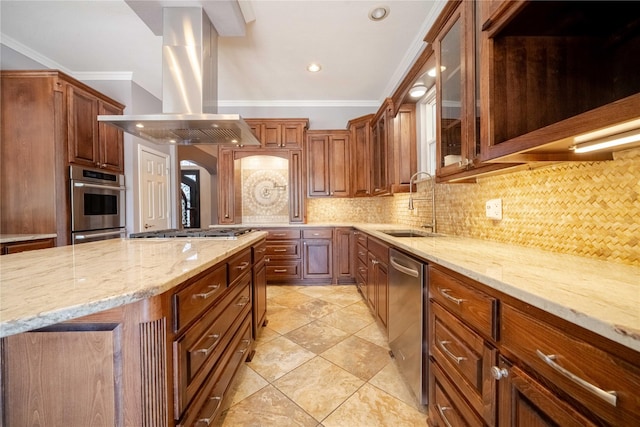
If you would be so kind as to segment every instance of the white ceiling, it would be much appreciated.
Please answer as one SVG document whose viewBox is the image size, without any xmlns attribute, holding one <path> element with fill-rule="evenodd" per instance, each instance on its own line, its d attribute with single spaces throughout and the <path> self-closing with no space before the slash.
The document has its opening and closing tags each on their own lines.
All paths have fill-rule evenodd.
<svg viewBox="0 0 640 427">
<path fill-rule="evenodd" d="M 253 0 L 247 3 L 256 19 L 246 25 L 246 35 L 242 37 L 220 37 L 218 59 L 219 74 L 218 93 L 219 105 L 365 105 L 380 101 L 391 94 L 424 45 L 423 38 L 444 5 L 444 1 L 392 0 L 370 1 Z M 162 37 L 153 33 L 124 0 L 98 1 L 21 1 L 2 0 L 0 4 L 1 24 L 0 42 L 50 68 L 58 68 L 82 80 L 129 78 L 161 100 Z M 378 5 L 386 5 L 391 9 L 388 18 L 380 22 L 373 22 L 368 17 L 369 10 Z M 310 61 L 322 64 L 322 72 L 313 74 L 305 70 Z M 217 2 L 198 1 L 204 5 Z"/>
</svg>

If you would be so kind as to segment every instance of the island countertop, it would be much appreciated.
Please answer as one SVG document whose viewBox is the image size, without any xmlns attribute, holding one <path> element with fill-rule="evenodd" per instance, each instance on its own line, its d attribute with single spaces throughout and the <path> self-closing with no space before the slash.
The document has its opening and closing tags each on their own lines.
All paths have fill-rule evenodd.
<svg viewBox="0 0 640 427">
<path fill-rule="evenodd" d="M 358 224 L 356 228 L 421 258 L 450 269 L 492 288 L 640 352 L 640 267 L 613 263 L 571 255 L 554 253 L 536 249 L 483 240 L 452 236 L 438 237 L 393 237 L 380 231 L 392 229 L 412 229 L 405 226 L 382 224 Z"/>
<path fill-rule="evenodd" d="M 221 261 L 266 237 L 268 233 L 259 231 L 241 236 L 236 240 L 199 239 L 193 238 L 153 239 L 115 239 L 20 253 L 3 256 L 0 262 L 0 337 L 6 336 L 39 328 L 142 300 L 163 293 Z"/>
</svg>

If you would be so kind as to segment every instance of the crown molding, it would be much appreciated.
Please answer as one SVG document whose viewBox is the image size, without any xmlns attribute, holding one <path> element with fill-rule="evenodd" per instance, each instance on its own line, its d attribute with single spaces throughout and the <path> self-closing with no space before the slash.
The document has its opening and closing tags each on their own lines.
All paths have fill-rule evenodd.
<svg viewBox="0 0 640 427">
<path fill-rule="evenodd" d="M 218 100 L 218 106 L 221 107 L 315 107 L 340 107 L 344 108 L 353 107 L 357 107 L 378 108 L 380 104 L 378 100 L 264 100 L 260 101 L 252 100 Z"/>
</svg>

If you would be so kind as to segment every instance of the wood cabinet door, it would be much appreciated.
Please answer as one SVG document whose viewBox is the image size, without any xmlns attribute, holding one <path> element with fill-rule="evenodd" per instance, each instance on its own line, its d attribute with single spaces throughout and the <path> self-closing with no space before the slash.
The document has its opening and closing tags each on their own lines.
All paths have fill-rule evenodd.
<svg viewBox="0 0 640 427">
<path fill-rule="evenodd" d="M 307 162 L 307 173 L 308 197 L 326 197 L 330 195 L 330 180 L 329 136 L 325 134 L 309 134 L 307 138 L 306 152 Z"/>
<path fill-rule="evenodd" d="M 96 97 L 80 89 L 67 84 L 67 108 L 68 130 L 68 144 L 69 162 L 92 167 L 100 167 L 99 158 L 98 135 L 98 124 L 97 120 L 98 108 L 98 101 Z"/>
<path fill-rule="evenodd" d="M 393 120 L 393 141 L 392 148 L 393 154 L 390 166 L 391 172 L 391 184 L 393 193 L 409 191 L 409 184 L 411 176 L 417 171 L 417 153 L 415 104 L 403 104 Z"/>
<path fill-rule="evenodd" d="M 303 241 L 303 279 L 323 278 L 328 279 L 332 279 L 332 241 L 328 239 L 319 239 L 315 240 L 309 239 Z"/>
<path fill-rule="evenodd" d="M 371 185 L 371 165 L 370 150 L 371 124 L 370 122 L 371 116 L 366 116 L 363 118 L 350 122 L 352 153 L 351 166 L 350 170 L 352 189 L 352 195 L 355 197 L 365 197 L 370 195 Z"/>
<path fill-rule="evenodd" d="M 336 228 L 334 236 L 334 269 L 336 281 L 338 283 L 353 283 L 355 279 L 355 268 L 357 257 L 355 253 L 355 243 L 354 232 L 349 228 Z"/>
<path fill-rule="evenodd" d="M 303 167 L 302 150 L 291 150 L 289 156 L 289 168 L 290 190 L 289 215 L 289 221 L 292 223 L 305 223 L 305 202 L 303 180 Z"/>
<path fill-rule="evenodd" d="M 387 194 L 388 192 L 388 155 L 387 114 L 385 111 L 373 125 L 371 137 L 371 181 L 372 189 L 371 193 L 373 196 Z"/>
<path fill-rule="evenodd" d="M 99 123 L 99 138 L 100 168 L 104 168 L 115 172 L 124 173 L 124 159 L 123 132 L 115 127 L 107 125 L 103 123 Z M 100 101 L 98 104 L 98 114 L 103 115 L 118 115 L 122 114 L 122 110 Z"/>
<path fill-rule="evenodd" d="M 297 123 L 292 123 L 284 122 L 281 126 L 281 138 L 280 145 L 282 148 L 297 149 L 301 149 L 303 145 L 304 139 L 304 125 Z"/>
<path fill-rule="evenodd" d="M 258 337 L 259 333 L 266 324 L 267 302 L 267 287 L 266 264 L 264 261 L 258 264 L 254 269 L 253 276 L 253 287 L 254 291 L 253 300 L 253 315 L 254 339 Z"/>
<path fill-rule="evenodd" d="M 282 125 L 278 123 L 268 122 L 262 124 L 261 132 L 262 136 L 261 142 L 262 142 L 264 148 L 280 148 L 282 143 Z"/>
<path fill-rule="evenodd" d="M 499 403 L 499 427 L 590 427 L 595 425 L 566 403 L 558 398 L 549 390 L 529 376 L 523 371 L 517 367 L 513 366 L 501 356 L 499 367 L 504 376 L 498 381 Z"/>
<path fill-rule="evenodd" d="M 388 326 L 388 290 L 389 286 L 388 281 L 388 264 L 379 259 L 376 268 L 376 311 L 378 319 L 386 329 Z"/>
<path fill-rule="evenodd" d="M 330 196 L 335 197 L 350 197 L 350 151 L 349 136 L 346 131 L 341 131 L 329 137 L 329 164 L 328 171 L 330 186 Z"/>
</svg>

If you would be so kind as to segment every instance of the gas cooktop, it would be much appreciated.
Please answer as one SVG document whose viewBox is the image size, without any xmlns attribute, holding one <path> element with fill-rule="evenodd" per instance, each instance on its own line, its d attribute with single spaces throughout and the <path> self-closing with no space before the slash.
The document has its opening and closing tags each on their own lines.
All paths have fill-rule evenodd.
<svg viewBox="0 0 640 427">
<path fill-rule="evenodd" d="M 226 240 L 235 240 L 240 236 L 255 230 L 249 228 L 203 228 L 199 229 L 171 229 L 134 233 L 129 235 L 130 238 L 176 238 L 180 237 L 197 238 L 212 238 Z"/>
</svg>

